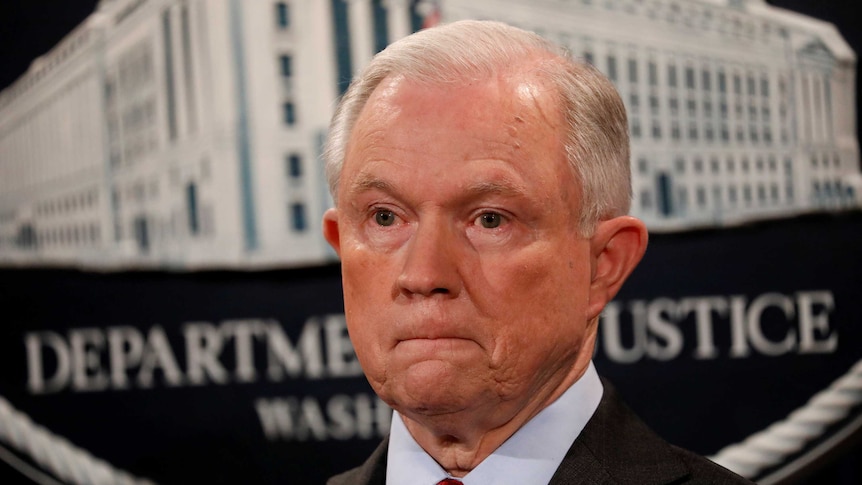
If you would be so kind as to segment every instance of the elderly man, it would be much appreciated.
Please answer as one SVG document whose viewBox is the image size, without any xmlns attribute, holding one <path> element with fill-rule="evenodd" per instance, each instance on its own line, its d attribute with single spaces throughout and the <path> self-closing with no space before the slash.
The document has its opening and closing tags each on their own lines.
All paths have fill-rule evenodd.
<svg viewBox="0 0 862 485">
<path fill-rule="evenodd" d="M 359 360 L 375 392 L 395 410 L 390 436 L 363 466 L 329 480 L 331 484 L 389 484 L 434 485 L 440 483 L 488 484 L 645 483 L 747 483 L 742 479 L 700 457 L 666 444 L 648 430 L 600 380 L 591 362 L 599 314 L 643 256 L 648 240 L 644 224 L 627 214 L 630 198 L 629 150 L 625 110 L 612 84 L 591 67 L 575 62 L 541 37 L 500 23 L 466 21 L 422 31 L 397 42 L 378 54 L 345 94 L 334 118 L 326 153 L 327 172 L 335 204 L 324 216 L 324 236 L 341 257 L 347 325 Z"/>
</svg>

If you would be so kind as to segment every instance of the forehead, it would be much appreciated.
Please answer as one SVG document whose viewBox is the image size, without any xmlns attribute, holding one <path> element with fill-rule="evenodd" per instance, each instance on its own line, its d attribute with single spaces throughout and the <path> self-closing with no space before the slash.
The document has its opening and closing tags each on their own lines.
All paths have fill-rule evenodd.
<svg viewBox="0 0 862 485">
<path fill-rule="evenodd" d="M 573 171 L 567 162 L 564 144 L 563 116 L 557 105 L 553 91 L 536 79 L 500 76 L 479 81 L 430 85 L 401 77 L 384 80 L 371 96 L 359 116 L 347 147 L 338 204 L 353 204 L 362 193 L 380 191 L 416 200 L 432 201 L 455 200 L 469 193 L 491 195 L 520 194 L 547 208 L 553 201 L 566 203 L 571 216 L 576 216 L 580 190 Z"/>
<path fill-rule="evenodd" d="M 371 95 L 357 118 L 346 148 L 345 165 L 355 164 L 374 157 L 374 152 L 381 149 L 412 150 L 425 151 L 443 146 L 448 150 L 448 155 L 469 158 L 484 149 L 487 155 L 505 158 L 521 158 L 534 155 L 537 150 L 544 151 L 543 156 L 554 153 L 553 159 L 565 158 L 564 139 L 564 118 L 557 101 L 556 91 L 536 75 L 513 75 L 509 73 L 492 76 L 484 79 L 433 83 L 421 82 L 402 76 L 392 76 L 383 80 Z M 462 146 L 454 145 L 453 134 L 458 135 Z"/>
<path fill-rule="evenodd" d="M 526 69 L 520 69 L 485 75 L 479 75 L 475 78 L 432 81 L 417 80 L 404 75 L 393 75 L 384 79 L 372 93 L 359 115 L 359 119 L 372 120 L 381 114 L 392 111 L 408 114 L 415 110 L 444 117 L 448 113 L 451 122 L 457 124 L 493 120 L 506 121 L 501 116 L 516 116 L 524 120 L 544 122 L 543 129 L 559 130 L 562 113 L 558 105 L 555 87 L 537 73 Z M 470 116 L 464 118 L 464 113 L 456 108 L 462 108 L 465 100 L 470 107 Z M 448 104 L 458 100 L 458 105 Z M 363 125 L 357 121 L 358 128 Z"/>
</svg>

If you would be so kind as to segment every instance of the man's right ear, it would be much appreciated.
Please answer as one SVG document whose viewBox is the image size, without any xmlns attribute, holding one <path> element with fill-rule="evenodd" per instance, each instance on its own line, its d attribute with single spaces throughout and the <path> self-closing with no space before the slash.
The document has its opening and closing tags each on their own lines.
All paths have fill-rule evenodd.
<svg viewBox="0 0 862 485">
<path fill-rule="evenodd" d="M 335 208 L 330 208 L 323 214 L 322 229 L 324 237 L 334 250 L 340 258 L 340 242 L 338 222 L 338 210 Z"/>
</svg>

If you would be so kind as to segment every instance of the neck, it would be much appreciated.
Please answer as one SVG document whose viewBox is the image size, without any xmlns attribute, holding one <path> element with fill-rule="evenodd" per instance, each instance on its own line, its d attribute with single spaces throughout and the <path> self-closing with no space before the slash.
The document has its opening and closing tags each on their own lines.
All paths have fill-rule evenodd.
<svg viewBox="0 0 862 485">
<path fill-rule="evenodd" d="M 507 402 L 496 402 L 490 405 L 443 415 L 429 415 L 416 412 L 399 410 L 407 429 L 419 445 L 453 477 L 463 477 L 477 466 L 531 419 L 557 399 L 587 371 L 590 354 L 584 358 L 579 359 L 563 377 L 538 389 L 523 403 Z"/>
</svg>

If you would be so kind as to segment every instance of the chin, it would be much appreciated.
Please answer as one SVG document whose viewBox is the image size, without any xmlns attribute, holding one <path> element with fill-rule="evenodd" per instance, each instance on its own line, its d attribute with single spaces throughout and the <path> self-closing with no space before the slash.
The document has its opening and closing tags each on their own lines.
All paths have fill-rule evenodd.
<svg viewBox="0 0 862 485">
<path fill-rule="evenodd" d="M 435 373 L 410 372 L 404 374 L 393 382 L 391 387 L 385 386 L 383 391 L 388 395 L 382 398 L 392 407 L 403 414 L 429 416 L 454 413 L 469 408 L 471 403 L 476 401 L 479 397 L 476 392 L 477 386 L 464 379 L 463 373 L 452 372 L 444 373 L 439 372 Z"/>
</svg>

